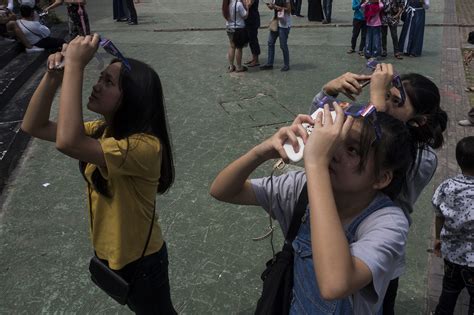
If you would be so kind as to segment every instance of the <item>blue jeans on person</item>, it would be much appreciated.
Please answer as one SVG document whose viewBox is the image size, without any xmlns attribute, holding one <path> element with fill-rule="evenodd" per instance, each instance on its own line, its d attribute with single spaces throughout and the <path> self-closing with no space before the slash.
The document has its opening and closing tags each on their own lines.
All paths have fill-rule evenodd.
<svg viewBox="0 0 474 315">
<path fill-rule="evenodd" d="M 137 314 L 158 314 L 173 315 L 177 314 L 172 304 L 170 293 L 170 289 L 168 271 L 168 256 L 166 244 L 165 242 L 161 249 L 157 252 L 146 256 L 133 262 L 128 264 L 123 268 L 116 272 L 124 278 L 127 282 L 131 283 L 131 289 L 127 304 L 131 310 Z"/>
<path fill-rule="evenodd" d="M 297 16 L 301 15 L 301 12 L 302 0 L 292 0 L 292 14 Z"/>
<path fill-rule="evenodd" d="M 279 39 L 280 45 L 283 55 L 284 65 L 289 67 L 289 51 L 287 43 L 290 30 L 290 28 L 286 28 L 278 27 L 278 31 L 274 32 L 270 31 L 268 41 L 268 54 L 267 65 L 273 65 L 274 61 L 275 49 L 275 44 L 278 37 Z"/>
<path fill-rule="evenodd" d="M 366 42 L 365 53 L 365 57 L 368 58 L 374 57 L 375 58 L 380 56 L 381 54 L 381 26 L 367 26 Z"/>
<path fill-rule="evenodd" d="M 459 294 L 465 287 L 470 295 L 469 309 L 468 314 L 474 314 L 474 268 L 453 263 L 445 259 L 444 262 L 444 273 L 442 290 L 440 298 L 434 314 L 437 315 L 442 315 L 453 314 Z"/>
<path fill-rule="evenodd" d="M 323 9 L 324 17 L 327 22 L 331 22 L 332 6 L 332 4 L 333 0 L 323 0 Z"/>
</svg>

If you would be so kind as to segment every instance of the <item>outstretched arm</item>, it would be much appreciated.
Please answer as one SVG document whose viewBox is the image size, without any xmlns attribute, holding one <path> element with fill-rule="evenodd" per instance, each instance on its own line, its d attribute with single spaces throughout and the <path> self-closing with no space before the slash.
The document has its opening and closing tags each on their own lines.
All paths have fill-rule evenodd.
<svg viewBox="0 0 474 315">
<path fill-rule="evenodd" d="M 85 67 L 94 55 L 98 47 L 99 39 L 98 35 L 94 33 L 94 37 L 89 35 L 85 37 L 79 36 L 69 43 L 65 58 L 63 85 L 60 97 L 60 105 L 58 119 L 58 124 L 56 138 L 56 146 L 58 150 L 67 155 L 76 159 L 94 164 L 102 167 L 106 166 L 103 152 L 99 141 L 90 137 L 85 134 L 82 112 L 82 88 L 84 71 Z"/>
<path fill-rule="evenodd" d="M 360 84 L 365 81 L 370 80 L 371 76 L 370 75 L 356 74 L 348 72 L 330 81 L 323 86 L 323 91 L 328 95 L 336 97 L 340 93 L 345 94 L 349 99 L 355 100 L 355 96 L 359 95 L 362 92 L 363 86 Z"/>
<path fill-rule="evenodd" d="M 285 160 L 289 160 L 283 148 L 283 144 L 288 140 L 297 150 L 298 142 L 296 136 L 300 135 L 305 142 L 307 138 L 307 131 L 300 125 L 304 122 L 312 124 L 313 122 L 310 116 L 306 115 L 299 115 L 295 120 L 291 126 L 281 128 L 278 132 L 268 139 L 253 148 L 245 154 L 233 162 L 220 172 L 213 182 L 210 189 L 210 194 L 215 198 L 222 201 L 238 204 L 254 205 L 258 205 L 255 194 L 248 179 L 251 173 L 261 164 L 270 159 L 282 157 Z"/>
<path fill-rule="evenodd" d="M 62 5 L 64 1 L 65 0 L 55 0 L 55 2 L 49 6 L 45 8 L 44 7 L 44 11 L 47 11 L 55 9 L 57 7 Z"/>
<path fill-rule="evenodd" d="M 30 101 L 21 126 L 22 130 L 34 137 L 53 142 L 56 142 L 56 137 L 57 123 L 49 120 L 51 107 L 56 92 L 61 84 L 63 76 L 62 71 L 56 69 L 62 59 L 62 53 L 57 53 L 49 56 L 47 63 L 48 70 L 34 93 Z M 63 47 L 63 53 L 66 49 L 66 43 Z"/>
</svg>

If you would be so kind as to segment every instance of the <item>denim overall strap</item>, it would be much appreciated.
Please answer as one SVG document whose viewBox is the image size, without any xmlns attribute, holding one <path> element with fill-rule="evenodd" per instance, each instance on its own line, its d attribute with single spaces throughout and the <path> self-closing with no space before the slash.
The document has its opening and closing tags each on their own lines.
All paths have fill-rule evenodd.
<svg viewBox="0 0 474 315">
<path fill-rule="evenodd" d="M 355 242 L 355 236 L 357 229 L 361 222 L 362 222 L 370 215 L 376 211 L 383 208 L 388 207 L 395 206 L 392 200 L 386 195 L 382 195 L 382 197 L 376 198 L 376 200 L 372 202 L 366 210 L 353 221 L 345 231 L 347 240 L 348 240 L 349 244 Z"/>
</svg>

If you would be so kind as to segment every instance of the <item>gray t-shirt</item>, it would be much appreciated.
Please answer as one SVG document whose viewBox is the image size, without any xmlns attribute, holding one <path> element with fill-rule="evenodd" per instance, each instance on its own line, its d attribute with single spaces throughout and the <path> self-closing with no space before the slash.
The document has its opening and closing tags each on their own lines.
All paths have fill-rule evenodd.
<svg viewBox="0 0 474 315">
<path fill-rule="evenodd" d="M 441 233 L 441 251 L 444 258 L 453 263 L 470 267 L 474 267 L 474 177 L 460 174 L 441 183 L 433 195 L 432 202 L 435 208 L 436 215 L 444 217 L 445 221 Z"/>
<path fill-rule="evenodd" d="M 367 217 L 359 226 L 356 233 L 356 241 L 350 245 L 351 255 L 363 261 L 371 271 L 373 280 L 371 284 L 357 292 L 353 296 L 353 309 L 355 314 L 375 314 L 380 307 L 389 283 L 404 266 L 405 247 L 409 226 L 408 221 L 402 210 L 397 207 L 386 207 L 375 212 Z M 306 181 L 305 173 L 301 171 L 287 173 L 281 176 L 273 177 L 273 194 L 270 198 L 271 185 L 270 177 L 251 179 L 252 186 L 259 204 L 268 212 L 270 211 L 270 200 L 272 200 L 272 217 L 279 222 L 284 234 L 287 232 L 298 197 Z"/>
</svg>

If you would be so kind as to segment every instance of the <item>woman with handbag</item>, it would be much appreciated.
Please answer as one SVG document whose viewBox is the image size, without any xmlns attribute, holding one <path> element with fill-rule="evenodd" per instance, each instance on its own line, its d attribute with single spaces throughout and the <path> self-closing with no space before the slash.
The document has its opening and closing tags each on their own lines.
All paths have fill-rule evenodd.
<svg viewBox="0 0 474 315">
<path fill-rule="evenodd" d="M 275 44 L 278 37 L 280 40 L 280 47 L 283 53 L 284 65 L 281 69 L 284 73 L 290 69 L 289 62 L 290 64 L 289 51 L 287 43 L 291 25 L 291 9 L 290 0 L 272 0 L 272 2 L 266 4 L 269 9 L 274 11 L 274 16 L 269 28 L 268 47 L 268 53 L 267 64 L 260 66 L 260 70 L 269 70 L 273 68 L 275 49 Z"/>
<path fill-rule="evenodd" d="M 96 52 L 99 42 L 99 35 L 78 37 L 63 47 L 63 52 L 48 56 L 48 69 L 30 101 L 21 128 L 32 136 L 55 143 L 58 150 L 80 162 L 81 172 L 87 183 L 87 194 L 89 202 L 91 237 L 96 256 L 91 261 L 90 269 L 96 283 L 111 296 L 122 301 L 138 314 L 176 314 L 171 301 L 168 273 L 168 254 L 160 226 L 155 219 L 155 198 L 157 193 L 162 194 L 170 188 L 174 179 L 174 168 L 161 82 L 155 71 L 147 65 L 134 59 L 115 59 L 102 72 L 90 95 L 87 108 L 103 116 L 101 120 L 84 122 L 82 111 L 82 87 L 85 68 Z M 56 92 L 62 83 L 58 117 L 56 123 L 49 120 L 51 106 Z M 125 294 L 117 297 L 103 287 L 110 285 L 116 290 L 119 283 Z M 97 268 L 102 268 L 103 274 L 97 273 Z M 110 276 L 118 281 L 111 284 Z"/>
<path fill-rule="evenodd" d="M 248 33 L 245 27 L 245 19 L 247 18 L 249 10 L 248 11 L 249 4 L 247 0 L 243 1 L 239 0 L 223 0 L 222 5 L 222 12 L 223 16 L 226 20 L 226 30 L 229 41 L 229 45 L 227 57 L 229 63 L 228 68 L 228 72 L 243 72 L 248 70 L 248 68 L 242 65 L 242 49 L 248 44 L 249 40 Z M 236 66 L 234 64 L 234 60 L 235 58 Z"/>
</svg>

